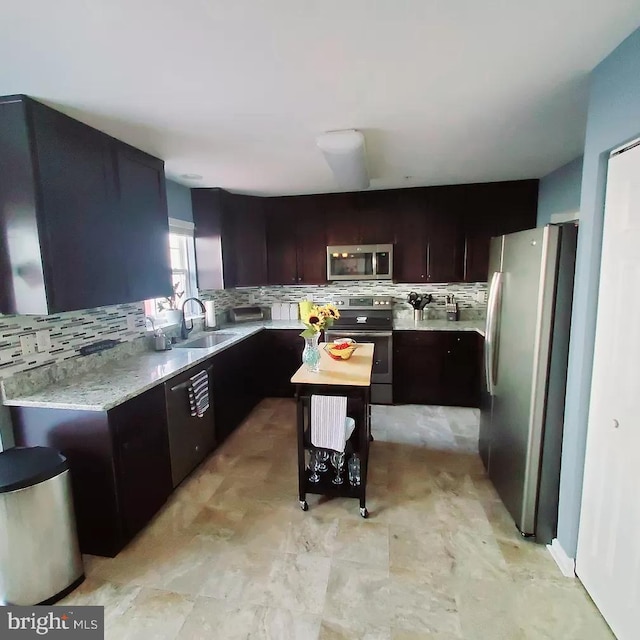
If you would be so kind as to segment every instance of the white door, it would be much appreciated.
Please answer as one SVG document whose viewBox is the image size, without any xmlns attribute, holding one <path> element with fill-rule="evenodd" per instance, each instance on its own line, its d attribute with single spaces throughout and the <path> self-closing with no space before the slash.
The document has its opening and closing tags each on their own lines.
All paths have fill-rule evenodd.
<svg viewBox="0 0 640 640">
<path fill-rule="evenodd" d="M 640 636 L 640 296 L 638 290 L 640 283 L 640 145 L 609 159 L 593 375 L 590 403 L 583 496 L 576 565 L 576 572 L 619 640 L 637 640 Z"/>
</svg>

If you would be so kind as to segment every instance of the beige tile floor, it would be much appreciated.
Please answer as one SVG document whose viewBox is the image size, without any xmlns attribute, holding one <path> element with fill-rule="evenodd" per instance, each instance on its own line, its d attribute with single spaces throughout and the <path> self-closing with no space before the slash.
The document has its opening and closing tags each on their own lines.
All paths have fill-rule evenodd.
<svg viewBox="0 0 640 640">
<path fill-rule="evenodd" d="M 151 639 L 400 640 L 534 640 L 599 640 L 613 637 L 578 581 L 563 578 L 544 548 L 522 540 L 486 478 L 478 455 L 435 450 L 410 444 L 379 441 L 372 443 L 368 505 L 371 515 L 367 521 L 360 518 L 356 500 L 309 498 L 310 510 L 303 514 L 297 500 L 295 409 L 293 401 L 269 399 L 262 402 L 239 429 L 175 493 L 153 522 L 115 559 L 86 556 L 87 581 L 63 602 L 104 605 L 108 640 Z"/>
</svg>

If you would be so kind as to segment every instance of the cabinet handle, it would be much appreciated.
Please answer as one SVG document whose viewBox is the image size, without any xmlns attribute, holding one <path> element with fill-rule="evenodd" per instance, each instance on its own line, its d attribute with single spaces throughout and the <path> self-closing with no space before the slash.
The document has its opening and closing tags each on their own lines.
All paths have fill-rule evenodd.
<svg viewBox="0 0 640 640">
<path fill-rule="evenodd" d="M 430 242 L 428 242 L 427 245 L 426 259 L 426 263 L 427 279 L 431 279 L 430 268 Z"/>
</svg>

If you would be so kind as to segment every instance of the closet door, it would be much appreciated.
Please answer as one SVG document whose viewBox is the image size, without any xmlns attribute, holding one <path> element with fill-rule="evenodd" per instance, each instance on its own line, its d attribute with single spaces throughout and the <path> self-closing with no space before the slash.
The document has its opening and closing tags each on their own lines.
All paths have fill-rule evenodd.
<svg viewBox="0 0 640 640">
<path fill-rule="evenodd" d="M 637 639 L 640 626 L 640 502 L 638 495 L 640 472 L 638 457 L 640 450 L 640 332 L 635 321 L 640 315 L 640 298 L 633 289 L 640 278 L 640 146 L 610 157 L 608 173 L 593 374 L 589 416 L 582 508 L 576 564 L 576 572 L 619 640 Z"/>
</svg>

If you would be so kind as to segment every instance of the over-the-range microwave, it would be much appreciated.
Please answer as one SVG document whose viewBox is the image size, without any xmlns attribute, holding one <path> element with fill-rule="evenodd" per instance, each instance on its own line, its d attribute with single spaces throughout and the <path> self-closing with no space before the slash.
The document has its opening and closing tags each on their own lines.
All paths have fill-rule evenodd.
<svg viewBox="0 0 640 640">
<path fill-rule="evenodd" d="M 327 280 L 331 281 L 346 280 L 391 280 L 393 276 L 393 244 L 382 244 L 378 245 L 361 245 L 327 246 Z"/>
</svg>

